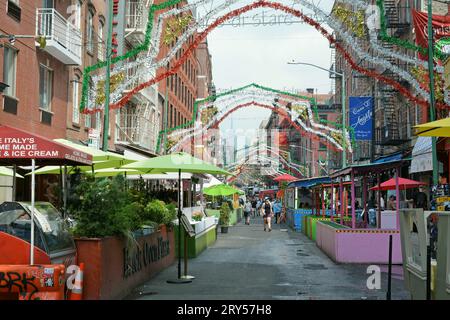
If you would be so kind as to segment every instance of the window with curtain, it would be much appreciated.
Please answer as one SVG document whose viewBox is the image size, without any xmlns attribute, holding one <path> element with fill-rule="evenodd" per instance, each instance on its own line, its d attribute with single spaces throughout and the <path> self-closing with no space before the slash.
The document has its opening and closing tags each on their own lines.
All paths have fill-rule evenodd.
<svg viewBox="0 0 450 320">
<path fill-rule="evenodd" d="M 104 29 L 104 25 L 102 21 L 99 21 L 98 30 L 98 59 L 102 61 L 105 60 L 104 53 L 103 37 Z"/>
<path fill-rule="evenodd" d="M 51 111 L 52 90 L 53 78 L 53 71 L 46 66 L 41 64 L 40 66 L 39 81 L 39 88 L 40 104 L 40 108 L 46 111 Z"/>
<path fill-rule="evenodd" d="M 4 46 L 3 69 L 3 82 L 10 86 L 4 90 L 4 94 L 12 97 L 16 97 L 16 77 L 17 55 L 17 50 L 10 47 Z"/>
<path fill-rule="evenodd" d="M 80 120 L 79 103 L 79 82 L 80 80 L 77 76 L 76 79 L 72 81 L 72 108 L 73 112 L 72 113 L 72 122 L 76 124 L 79 124 Z"/>
<path fill-rule="evenodd" d="M 102 127 L 101 120 L 102 122 L 102 116 L 101 112 L 97 112 L 96 115 L 96 126 L 95 124 L 96 129 L 100 130 Z"/>
<path fill-rule="evenodd" d="M 86 30 L 87 34 L 87 40 L 86 49 L 91 53 L 93 53 L 93 49 L 94 27 L 93 28 L 94 13 L 90 10 L 89 9 L 87 21 L 87 26 Z"/>
</svg>

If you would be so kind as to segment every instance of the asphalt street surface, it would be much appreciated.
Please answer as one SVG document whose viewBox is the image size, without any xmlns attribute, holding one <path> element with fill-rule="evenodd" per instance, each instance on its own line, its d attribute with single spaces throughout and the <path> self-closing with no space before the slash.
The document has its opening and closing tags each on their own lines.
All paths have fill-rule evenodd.
<svg viewBox="0 0 450 320">
<path fill-rule="evenodd" d="M 347 300 L 385 300 L 387 287 L 387 266 L 381 266 L 381 290 L 371 290 L 367 289 L 367 265 L 336 264 L 317 247 L 315 243 L 301 233 L 296 232 L 283 225 L 274 224 L 271 232 L 264 232 L 261 217 L 253 218 L 249 226 L 242 222 L 229 228 L 229 234 L 221 234 L 219 229 L 217 242 L 206 250 L 198 257 L 190 260 L 188 273 L 196 277 L 190 284 L 167 284 L 167 280 L 177 278 L 177 263 L 166 269 L 145 284 L 135 289 L 126 299 L 153 300 L 271 300 L 275 299 L 302 300 L 342 299 Z M 404 287 L 401 266 L 393 266 L 392 299 L 409 299 L 409 294 Z"/>
</svg>

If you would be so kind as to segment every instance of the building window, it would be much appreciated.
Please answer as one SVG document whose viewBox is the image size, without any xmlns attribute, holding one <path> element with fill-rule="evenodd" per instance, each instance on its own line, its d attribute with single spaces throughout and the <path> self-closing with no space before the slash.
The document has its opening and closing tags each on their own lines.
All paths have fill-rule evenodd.
<svg viewBox="0 0 450 320">
<path fill-rule="evenodd" d="M 77 1 L 76 3 L 75 24 L 76 27 L 79 31 L 81 28 L 81 9 L 82 5 L 80 1 Z"/>
<path fill-rule="evenodd" d="M 4 94 L 12 97 L 16 97 L 16 77 L 17 55 L 17 50 L 13 48 L 5 46 L 4 49 L 3 72 L 3 82 L 10 86 L 4 90 Z"/>
<path fill-rule="evenodd" d="M 90 10 L 89 9 L 87 23 L 87 29 L 86 27 L 87 33 L 87 43 L 86 47 L 89 53 L 90 52 L 92 55 L 93 51 L 93 44 L 94 30 L 93 23 L 94 17 L 94 13 Z"/>
<path fill-rule="evenodd" d="M 94 115 L 96 115 L 96 119 L 95 128 L 99 130 L 102 128 L 101 122 L 102 118 L 102 116 L 101 112 L 98 112 Z"/>
<path fill-rule="evenodd" d="M 72 122 L 76 124 L 79 124 L 80 120 L 79 105 L 79 83 L 80 79 L 77 77 L 76 79 L 72 81 L 72 111 L 73 109 L 72 118 Z"/>
<path fill-rule="evenodd" d="M 98 30 L 98 59 L 102 61 L 104 60 L 104 51 L 103 40 L 104 34 L 103 36 L 104 30 L 104 25 L 102 21 L 99 21 Z"/>
<path fill-rule="evenodd" d="M 19 0 L 8 0 L 7 3 L 7 14 L 16 20 L 20 22 L 21 18 L 21 9 L 19 5 Z"/>
<path fill-rule="evenodd" d="M 91 128 L 91 114 L 86 114 L 85 117 L 85 128 Z"/>
<path fill-rule="evenodd" d="M 40 108 L 45 111 L 51 111 L 52 90 L 53 78 L 53 71 L 44 65 L 40 64 L 39 83 L 39 88 L 40 104 Z"/>
</svg>

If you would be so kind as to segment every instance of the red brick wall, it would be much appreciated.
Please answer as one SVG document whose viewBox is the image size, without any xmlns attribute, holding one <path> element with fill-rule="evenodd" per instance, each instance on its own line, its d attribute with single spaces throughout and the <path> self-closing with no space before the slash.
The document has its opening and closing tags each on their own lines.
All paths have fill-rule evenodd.
<svg viewBox="0 0 450 320">
<path fill-rule="evenodd" d="M 35 47 L 34 39 L 17 39 L 13 47 L 19 50 L 17 57 L 16 82 L 16 98 L 19 99 L 17 116 L 3 111 L 3 96 L 0 100 L 0 124 L 7 124 L 16 127 L 51 138 L 65 137 L 66 102 L 68 98 L 68 89 L 67 84 L 68 80 L 67 67 L 57 60 L 43 51 Z M 18 22 L 7 14 L 7 0 L 0 0 L 0 32 L 4 34 L 31 35 L 35 35 L 36 13 L 36 8 L 41 5 L 41 1 L 21 1 L 20 6 L 22 10 L 21 21 Z M 40 123 L 39 98 L 39 63 L 45 64 L 53 69 L 53 96 L 51 110 L 54 113 L 51 126 Z M 0 49 L 0 76 L 3 82 L 3 61 L 4 49 Z M 64 3 L 58 2 L 58 7 Z M 1 41 L 5 44 L 5 39 Z"/>
<path fill-rule="evenodd" d="M 192 65 L 191 78 L 182 66 L 177 73 L 178 76 L 187 88 L 188 92 L 190 92 L 192 98 L 192 102 L 190 104 L 175 95 L 175 90 L 170 90 L 170 86 L 169 84 L 168 95 L 169 100 L 168 105 L 168 128 L 184 123 L 192 119 L 193 111 L 193 103 L 197 96 L 197 85 L 198 65 L 196 57 L 196 52 L 194 51 L 189 57 L 186 63 Z M 158 56 L 158 60 L 166 56 L 171 49 L 161 41 L 160 52 Z M 159 92 L 164 98 L 166 94 L 166 79 L 159 82 Z M 162 68 L 157 71 L 158 75 L 165 72 L 167 68 Z M 172 104 L 175 111 L 170 117 L 170 105 Z M 184 44 L 182 53 L 187 49 L 189 44 Z M 158 13 L 160 14 L 166 11 L 161 11 L 155 14 L 155 19 L 157 22 Z M 181 115 L 181 122 L 178 121 L 177 115 L 178 111 Z M 165 1 L 163 0 L 156 0 L 154 4 L 159 4 Z M 176 57 L 171 62 L 171 66 L 176 61 Z M 179 5 L 186 5 L 185 0 Z M 164 37 L 164 31 L 161 36 Z M 164 24 L 164 29 L 166 25 Z M 164 113 L 163 118 L 164 120 Z"/>
</svg>

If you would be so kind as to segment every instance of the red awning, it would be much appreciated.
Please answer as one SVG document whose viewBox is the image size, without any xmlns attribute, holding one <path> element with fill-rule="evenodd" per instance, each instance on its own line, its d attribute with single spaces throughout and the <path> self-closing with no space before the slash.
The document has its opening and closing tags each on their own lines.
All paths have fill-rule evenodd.
<svg viewBox="0 0 450 320">
<path fill-rule="evenodd" d="M 30 165 L 30 160 L 35 158 L 37 165 L 92 165 L 92 156 L 84 152 L 71 148 L 38 135 L 23 131 L 19 129 L 7 126 L 0 126 L 0 165 Z"/>
<path fill-rule="evenodd" d="M 286 174 L 282 174 L 284 175 L 281 175 L 273 179 L 273 180 L 277 182 L 294 181 L 299 179 L 295 177 L 291 176 L 293 175 Z"/>
<path fill-rule="evenodd" d="M 426 185 L 427 184 L 421 182 L 403 178 L 398 178 L 399 182 L 399 189 L 402 190 L 413 188 L 416 188 L 420 186 Z M 393 178 L 380 184 L 380 188 L 378 188 L 378 186 L 372 188 L 369 190 L 383 190 L 381 191 L 390 190 L 395 190 L 396 188 L 396 178 Z"/>
</svg>

